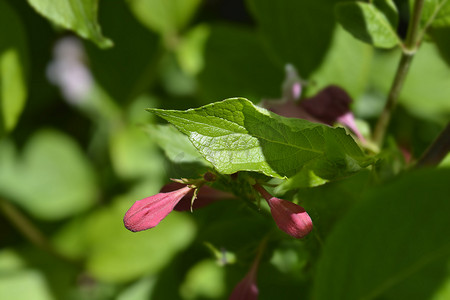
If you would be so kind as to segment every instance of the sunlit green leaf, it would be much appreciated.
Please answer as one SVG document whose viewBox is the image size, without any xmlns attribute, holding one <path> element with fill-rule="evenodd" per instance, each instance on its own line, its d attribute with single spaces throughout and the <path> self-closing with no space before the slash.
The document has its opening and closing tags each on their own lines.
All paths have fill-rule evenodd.
<svg viewBox="0 0 450 300">
<path fill-rule="evenodd" d="M 269 176 L 278 177 L 289 177 L 295 174 L 308 164 L 314 170 L 320 170 L 320 176 L 333 177 L 338 165 L 342 167 L 341 171 L 345 172 L 350 170 L 355 171 L 360 169 L 360 164 L 364 159 L 364 155 L 351 137 L 341 128 L 334 128 L 300 119 L 284 118 L 257 107 L 247 100 L 242 98 L 233 98 L 194 109 L 183 111 L 152 109 L 148 110 L 167 120 L 188 136 L 191 142 L 210 163 L 221 173 L 230 174 L 243 170 L 260 172 Z"/>
<path fill-rule="evenodd" d="M 28 0 L 28 3 L 39 13 L 57 25 L 69 30 L 76 32 L 80 36 L 95 42 L 100 48 L 108 48 L 112 46 L 113 42 L 102 35 L 100 27 L 97 21 L 98 0 L 69 0 L 65 1 L 47 0 Z"/>
<path fill-rule="evenodd" d="M 16 125 L 20 115 L 24 107 L 27 95 L 27 86 L 25 81 L 26 65 L 26 52 L 25 33 L 21 21 L 14 11 L 5 1 L 0 0 L 0 28 L 7 29 L 3 31 L 0 37 L 0 132 L 2 127 L 7 131 L 12 130 Z"/>
<path fill-rule="evenodd" d="M 344 216 L 326 241 L 318 267 L 314 291 L 315 299 L 335 300 L 340 299 L 379 299 L 384 296 L 388 299 L 431 299 L 431 295 L 439 288 L 443 277 L 447 275 L 446 265 L 450 259 L 450 244 L 447 238 L 450 234 L 450 220 L 447 215 L 450 209 L 448 180 L 450 176 L 450 169 L 424 170 L 404 175 L 385 185 L 372 188 L 361 201 L 348 215 Z"/>
<path fill-rule="evenodd" d="M 380 48 L 391 48 L 401 43 L 396 31 L 398 19 L 397 10 L 393 0 L 376 0 L 372 3 L 358 2 L 346 2 L 336 5 L 336 15 L 338 20 L 344 28 L 352 34 L 356 38 Z"/>
</svg>

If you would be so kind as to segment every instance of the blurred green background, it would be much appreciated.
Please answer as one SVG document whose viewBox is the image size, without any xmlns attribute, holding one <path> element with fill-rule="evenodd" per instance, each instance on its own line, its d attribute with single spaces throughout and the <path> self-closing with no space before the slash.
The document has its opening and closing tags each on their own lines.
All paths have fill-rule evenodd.
<svg viewBox="0 0 450 300">
<path fill-rule="evenodd" d="M 247 210 L 235 200 L 221 202 L 190 214 L 174 212 L 155 229 L 133 234 L 123 227 L 123 214 L 135 201 L 155 194 L 171 178 L 197 176 L 194 154 L 180 152 L 155 125 L 162 122 L 143 110 L 149 107 L 185 109 L 237 96 L 245 97 L 256 103 L 264 99 L 280 99 L 285 65 L 290 62 L 308 83 L 304 95 L 312 95 L 329 84 L 341 85 L 354 98 L 353 108 L 360 123 L 369 128 L 381 110 L 398 62 L 400 50 L 376 51 L 370 46 L 357 41 L 336 24 L 333 12 L 335 1 L 203 0 L 134 0 L 100 1 L 96 20 L 96 1 L 81 1 L 92 9 L 84 23 L 75 15 L 73 23 L 68 17 L 59 20 L 53 9 L 69 9 L 48 1 L 31 0 L 27 1 L 0 0 L 0 90 L 1 94 L 0 163 L 0 200 L 3 213 L 0 217 L 0 299 L 16 300 L 79 299 L 224 299 L 249 268 L 255 248 L 268 226 L 265 219 Z M 404 88 L 389 136 L 410 151 L 416 159 L 438 134 L 450 117 L 450 69 L 441 55 L 444 50 L 425 42 L 416 57 Z M 261 299 L 297 299 L 310 283 L 307 262 L 310 252 L 304 242 L 289 240 L 271 252 L 260 272 Z M 222 267 L 205 242 L 239 260 L 229 260 L 230 266 Z M 404 20 L 407 16 L 406 10 L 401 10 Z"/>
</svg>

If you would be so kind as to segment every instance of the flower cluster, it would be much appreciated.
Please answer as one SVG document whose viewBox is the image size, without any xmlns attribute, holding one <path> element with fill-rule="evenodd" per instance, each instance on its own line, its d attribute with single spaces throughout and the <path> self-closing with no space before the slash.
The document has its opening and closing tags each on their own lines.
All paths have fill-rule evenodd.
<svg viewBox="0 0 450 300">
<path fill-rule="evenodd" d="M 230 198 L 229 194 L 217 191 L 204 184 L 207 180 L 188 180 L 183 179 L 167 185 L 162 188 L 160 193 L 135 202 L 127 212 L 124 217 L 124 223 L 126 228 L 133 232 L 140 231 L 152 228 L 159 224 L 172 210 L 181 210 L 196 209 L 215 201 L 223 197 Z M 273 196 L 268 192 L 258 183 L 252 186 L 267 202 L 270 208 L 272 216 L 278 228 L 295 238 L 302 238 L 309 234 L 313 227 L 312 221 L 305 209 L 296 204 Z M 256 280 L 258 268 L 264 243 L 264 241 L 249 271 L 246 275 L 236 286 L 230 296 L 229 300 L 252 300 L 258 298 L 258 289 Z M 198 196 L 198 201 L 194 201 Z"/>
<path fill-rule="evenodd" d="M 127 212 L 124 217 L 124 224 L 127 229 L 134 232 L 140 231 L 152 228 L 159 224 L 172 210 L 179 210 L 196 209 L 215 201 L 223 197 L 233 197 L 226 193 L 217 191 L 204 184 L 202 180 L 197 186 L 178 182 L 172 183 L 163 187 L 160 193 L 135 202 Z M 295 238 L 302 238 L 309 234 L 313 227 L 312 220 L 306 211 L 300 206 L 291 202 L 271 196 L 260 184 L 255 184 L 254 188 L 259 192 L 269 205 L 273 219 L 280 229 Z M 194 201 L 198 196 L 198 201 Z"/>
</svg>

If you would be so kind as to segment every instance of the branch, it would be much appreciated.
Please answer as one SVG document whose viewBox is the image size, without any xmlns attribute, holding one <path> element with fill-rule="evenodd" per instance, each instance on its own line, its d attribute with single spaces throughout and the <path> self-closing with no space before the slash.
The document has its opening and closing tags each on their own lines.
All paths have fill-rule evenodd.
<svg viewBox="0 0 450 300">
<path fill-rule="evenodd" d="M 436 139 L 424 153 L 417 163 L 415 167 L 435 166 L 439 164 L 450 151 L 450 121 L 444 129 Z"/>
<path fill-rule="evenodd" d="M 390 89 L 386 103 L 375 127 L 373 138 L 374 142 L 381 148 L 384 141 L 385 134 L 391 118 L 392 113 L 397 103 L 400 92 L 407 74 L 413 57 L 417 50 L 420 40 L 419 29 L 421 13 L 423 8 L 424 0 L 416 0 L 414 6 L 413 14 L 409 25 L 406 39 L 402 48 L 403 52 L 400 60 L 394 80 Z"/>
</svg>

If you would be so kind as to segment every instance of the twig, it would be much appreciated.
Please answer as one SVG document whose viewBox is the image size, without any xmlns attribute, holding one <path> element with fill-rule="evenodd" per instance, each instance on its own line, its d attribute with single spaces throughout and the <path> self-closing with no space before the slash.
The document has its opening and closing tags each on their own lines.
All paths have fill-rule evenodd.
<svg viewBox="0 0 450 300">
<path fill-rule="evenodd" d="M 414 8 L 412 17 L 408 27 L 407 37 L 402 48 L 403 52 L 400 60 L 394 80 L 390 89 L 386 103 L 375 127 L 373 138 L 374 142 L 381 148 L 383 143 L 387 128 L 389 124 L 393 110 L 397 103 L 400 92 L 402 88 L 412 60 L 420 42 L 420 36 L 419 31 L 420 19 L 424 2 L 424 0 L 416 0 L 414 4 Z"/>
<path fill-rule="evenodd" d="M 415 167 L 435 166 L 439 164 L 450 151 L 450 121 L 444 129 L 436 139 L 424 153 L 417 163 Z"/>
<path fill-rule="evenodd" d="M 16 228 L 23 236 L 33 244 L 39 248 L 51 254 L 56 257 L 73 264 L 77 264 L 79 263 L 70 258 L 62 254 L 56 250 L 45 236 L 25 215 L 12 204 L 6 200 L 0 198 L 0 210 L 5 216 Z"/>
</svg>

